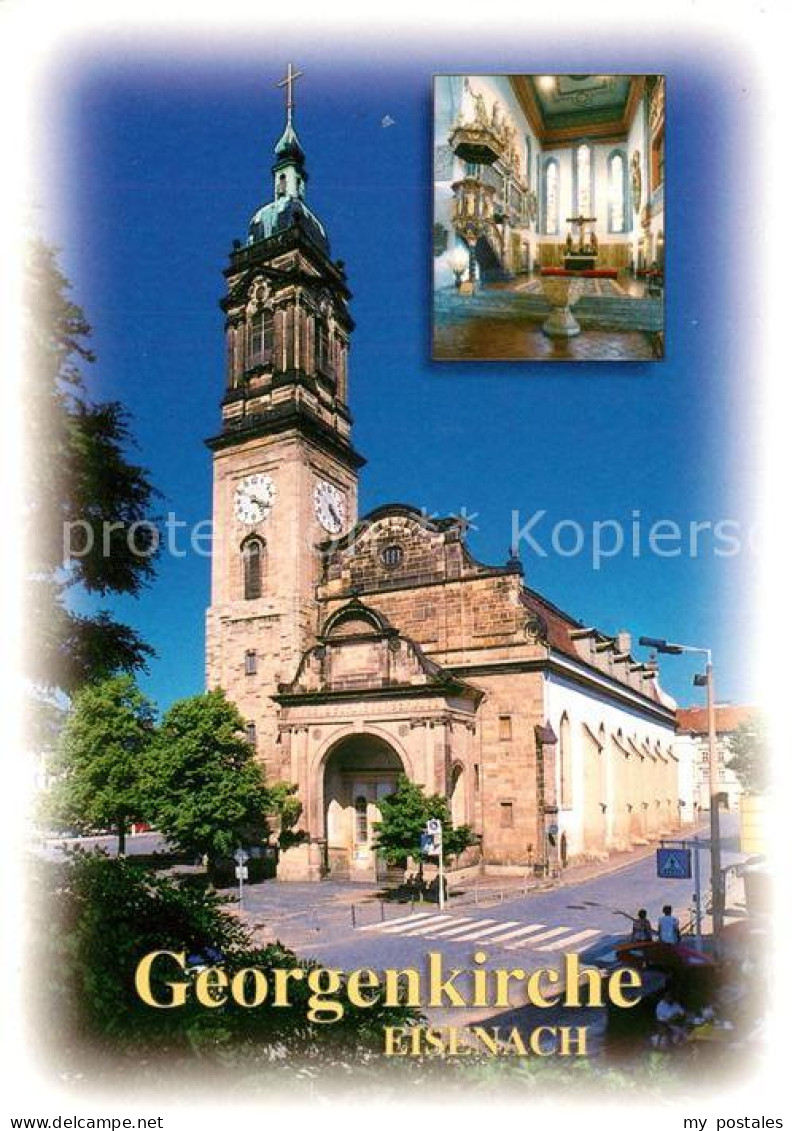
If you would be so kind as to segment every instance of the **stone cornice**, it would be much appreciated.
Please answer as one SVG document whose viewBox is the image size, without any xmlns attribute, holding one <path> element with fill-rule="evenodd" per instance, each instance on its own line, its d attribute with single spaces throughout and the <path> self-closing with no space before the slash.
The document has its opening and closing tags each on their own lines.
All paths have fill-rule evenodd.
<svg viewBox="0 0 792 1131">
<path fill-rule="evenodd" d="M 286 432 L 292 429 L 303 434 L 355 471 L 364 465 L 366 461 L 353 447 L 341 438 L 335 430 L 308 411 L 302 404 L 292 402 L 281 406 L 276 406 L 261 414 L 244 418 L 244 423 L 228 428 L 218 435 L 208 438 L 205 442 L 209 449 L 216 452 L 259 437 Z"/>
</svg>

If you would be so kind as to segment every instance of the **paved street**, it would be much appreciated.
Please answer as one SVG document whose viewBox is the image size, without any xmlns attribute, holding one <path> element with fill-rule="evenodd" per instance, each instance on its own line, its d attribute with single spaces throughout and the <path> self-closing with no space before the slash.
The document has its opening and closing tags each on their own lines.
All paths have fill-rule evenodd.
<svg viewBox="0 0 792 1131">
<path fill-rule="evenodd" d="M 452 898 L 442 915 L 435 905 L 382 904 L 375 900 L 357 903 L 353 922 L 354 885 L 326 883 L 321 885 L 266 883 L 245 889 L 245 919 L 266 937 L 278 939 L 304 956 L 314 956 L 324 964 L 343 968 L 409 966 L 424 963 L 427 950 L 442 951 L 449 961 L 467 965 L 474 950 L 484 949 L 492 960 L 512 959 L 531 966 L 556 966 L 562 953 L 579 953 L 585 962 L 610 949 L 631 927 L 619 910 L 634 914 L 639 907 L 645 907 L 655 923 L 664 903 L 671 903 L 683 924 L 689 919 L 694 881 L 657 879 L 654 854 L 614 872 L 576 884 L 514 897 L 508 901 L 478 907 L 466 898 Z M 727 813 L 723 820 L 724 864 L 737 849 L 736 819 Z M 704 892 L 709 884 L 708 841 L 702 836 L 701 879 Z"/>
<path fill-rule="evenodd" d="M 644 906 L 655 923 L 664 903 L 670 902 L 683 924 L 689 920 L 694 881 L 657 879 L 654 853 L 609 873 L 547 890 L 508 893 L 503 902 L 473 904 L 473 880 L 456 888 L 442 914 L 434 904 L 383 903 L 358 885 L 328 881 L 320 884 L 265 882 L 245 887 L 242 916 L 260 941 L 277 939 L 304 957 L 315 957 L 324 964 L 342 968 L 422 966 L 428 949 L 442 952 L 447 961 L 467 966 L 474 951 L 483 949 L 493 962 L 511 961 L 530 967 L 558 965 L 563 954 L 578 953 L 584 963 L 602 956 L 630 930 L 630 923 L 620 912 L 634 913 Z M 157 833 L 147 833 L 128 838 L 127 851 L 131 856 L 164 849 L 167 845 Z M 734 858 L 738 848 L 736 815 L 726 813 L 722 819 L 724 865 Z M 99 847 L 114 855 L 118 842 L 111 836 L 65 841 L 66 846 Z M 708 839 L 701 834 L 701 883 L 705 893 L 709 883 Z M 47 854 L 57 856 L 64 841 L 48 841 Z"/>
</svg>

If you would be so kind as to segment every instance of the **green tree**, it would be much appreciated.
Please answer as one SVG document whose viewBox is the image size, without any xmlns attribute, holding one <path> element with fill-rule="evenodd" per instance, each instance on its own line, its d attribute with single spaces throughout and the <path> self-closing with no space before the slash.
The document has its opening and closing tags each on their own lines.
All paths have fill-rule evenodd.
<svg viewBox="0 0 792 1131">
<path fill-rule="evenodd" d="M 766 791 L 770 785 L 770 771 L 769 740 L 765 721 L 760 716 L 741 724 L 730 738 L 729 747 L 732 756 L 727 763 L 727 767 L 735 773 L 744 790 L 753 793 Z"/>
<path fill-rule="evenodd" d="M 224 911 L 220 897 L 169 877 L 152 875 L 133 858 L 119 860 L 76 851 L 65 863 L 37 862 L 32 874 L 37 888 L 31 934 L 31 969 L 37 972 L 31 990 L 40 1018 L 39 1030 L 50 1037 L 60 1065 L 72 1071 L 96 1071 L 96 1052 L 120 1058 L 149 1075 L 154 1064 L 172 1080 L 180 1062 L 226 1071 L 232 1061 L 264 1070 L 279 1068 L 293 1079 L 296 1060 L 334 1066 L 381 1050 L 383 1025 L 408 1025 L 418 1019 L 416 1010 L 404 1007 L 356 1006 L 345 1002 L 344 1016 L 330 1025 L 308 1018 L 310 990 L 303 981 L 293 981 L 290 993 L 291 1008 L 272 1008 L 273 971 L 298 968 L 305 971 L 315 967 L 278 943 L 257 950 L 243 927 Z M 258 967 L 270 986 L 264 1004 L 249 1009 L 232 1001 L 212 1010 L 196 1003 L 191 992 L 184 1007 L 162 1011 L 145 1004 L 135 991 L 135 970 L 142 957 L 160 949 L 185 954 L 192 967 L 203 962 L 221 966 L 230 977 L 240 969 Z M 168 1000 L 167 979 L 191 983 L 191 977 L 173 979 L 172 970 L 154 971 L 154 997 Z M 101 1073 L 112 1062 L 101 1059 Z M 343 983 L 336 996 L 345 997 Z"/>
<path fill-rule="evenodd" d="M 302 842 L 308 837 L 304 831 L 293 831 L 303 811 L 302 803 L 297 796 L 298 786 L 292 783 L 281 781 L 269 785 L 269 811 L 278 823 L 277 840 L 282 851 Z"/>
<path fill-rule="evenodd" d="M 410 857 L 419 860 L 419 873 L 422 874 L 423 862 L 420 845 L 427 820 L 433 818 L 441 820 L 443 831 L 443 850 L 444 861 L 452 856 L 457 855 L 475 839 L 469 825 L 453 826 L 447 800 L 439 794 L 426 795 L 422 786 L 412 782 L 404 775 L 400 775 L 394 792 L 382 798 L 378 804 L 383 818 L 375 824 L 376 846 L 389 864 L 404 867 Z"/>
<path fill-rule="evenodd" d="M 187 853 L 208 856 L 210 864 L 222 857 L 228 857 L 238 845 L 260 843 L 267 834 L 267 815 L 272 805 L 261 767 L 254 759 L 253 748 L 243 734 L 244 723 L 236 707 L 227 700 L 223 691 L 218 689 L 175 702 L 164 716 L 146 758 L 143 785 L 149 819 L 172 844 Z"/>
<path fill-rule="evenodd" d="M 84 688 L 75 695 L 52 762 L 55 781 L 44 801 L 44 809 L 49 820 L 72 825 L 83 832 L 110 827 L 117 833 L 119 854 L 124 854 L 126 834 L 130 821 L 143 817 L 144 802 L 141 793 L 141 767 L 154 733 L 154 708 L 129 675 L 121 675 Z"/>
<path fill-rule="evenodd" d="M 29 247 L 25 309 L 25 481 L 23 519 L 27 581 L 25 670 L 44 699 L 56 689 L 69 694 L 91 681 L 144 668 L 153 651 L 135 630 L 115 619 L 107 610 L 88 611 L 87 598 L 120 595 L 136 596 L 153 577 L 158 537 L 151 510 L 156 494 L 147 471 L 127 456 L 132 440 L 127 413 L 119 402 L 97 402 L 88 396 L 81 369 L 95 359 L 88 345 L 91 329 L 82 311 L 69 297 L 70 284 L 58 265 L 56 253 L 39 239 Z M 77 612 L 73 595 L 79 592 L 85 609 Z"/>
</svg>

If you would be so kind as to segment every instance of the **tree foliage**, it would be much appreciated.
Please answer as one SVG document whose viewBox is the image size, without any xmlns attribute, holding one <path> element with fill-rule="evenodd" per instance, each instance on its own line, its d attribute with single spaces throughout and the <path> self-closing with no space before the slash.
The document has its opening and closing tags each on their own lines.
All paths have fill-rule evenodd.
<svg viewBox="0 0 792 1131">
<path fill-rule="evenodd" d="M 77 612 L 73 592 L 86 598 L 137 594 L 154 576 L 157 538 L 151 508 L 156 495 L 147 471 L 128 457 L 133 442 L 127 413 L 119 402 L 96 402 L 88 396 L 81 369 L 95 359 L 88 345 L 91 329 L 81 309 L 69 297 L 70 284 L 59 268 L 55 252 L 42 241 L 33 241 L 28 254 L 25 314 L 25 471 L 24 509 L 27 592 L 26 674 L 37 688 L 71 693 L 89 681 L 143 668 L 154 651 L 133 629 L 115 620 L 107 610 Z M 131 544 L 127 537 L 132 524 L 137 524 Z M 64 554 L 70 542 L 76 556 Z"/>
<path fill-rule="evenodd" d="M 34 987 L 41 1016 L 40 1030 L 50 1033 L 59 1056 L 72 1057 L 75 1048 L 88 1046 L 148 1065 L 159 1053 L 171 1071 L 179 1054 L 205 1064 L 212 1057 L 221 1065 L 231 1052 L 259 1057 L 262 1065 L 281 1061 L 285 1070 L 294 1073 L 293 1059 L 331 1060 L 343 1051 L 348 1055 L 381 1048 L 383 1024 L 404 1024 L 416 1016 L 414 1009 L 346 1006 L 344 1017 L 330 1025 L 308 1019 L 309 988 L 293 981 L 290 1008 L 272 1008 L 271 972 L 275 969 L 312 968 L 316 963 L 301 960 L 279 943 L 257 948 L 243 928 L 224 911 L 219 897 L 169 878 L 153 876 L 134 860 L 76 853 L 65 864 L 39 863 L 37 871 L 37 920 L 32 931 Z M 134 973 L 141 958 L 160 949 L 185 954 L 190 965 L 219 964 L 229 975 L 252 966 L 259 967 L 271 985 L 265 1004 L 249 1009 L 230 1001 L 215 1009 L 199 1005 L 190 993 L 186 1006 L 168 1011 L 144 1004 L 135 991 Z M 167 1001 L 166 974 L 155 972 L 154 997 Z"/>
<path fill-rule="evenodd" d="M 280 850 L 285 850 L 302 842 L 306 839 L 307 835 L 304 831 L 295 831 L 295 827 L 303 811 L 302 803 L 297 795 L 298 789 L 297 784 L 281 781 L 272 783 L 269 787 L 269 812 L 274 818 L 278 824 L 277 837 Z"/>
<path fill-rule="evenodd" d="M 81 833 L 112 827 L 119 837 L 119 853 L 124 851 L 126 831 L 130 822 L 144 816 L 145 802 L 141 792 L 140 774 L 145 755 L 153 737 L 154 709 L 129 675 L 120 675 L 98 684 L 85 687 L 75 695 L 51 765 L 55 778 L 45 803 L 49 821 L 75 826 Z"/>
<path fill-rule="evenodd" d="M 215 690 L 175 702 L 164 716 L 146 756 L 142 786 L 148 805 L 148 818 L 173 845 L 188 853 L 209 857 L 210 862 L 230 855 L 238 845 L 260 843 L 267 835 L 267 816 L 271 803 L 261 767 L 254 759 L 253 749 L 242 733 L 244 724 L 236 707 L 227 700 L 222 689 Z"/>
<path fill-rule="evenodd" d="M 459 853 L 474 841 L 474 835 L 468 825 L 453 827 L 447 800 L 439 794 L 426 795 L 422 786 L 412 782 L 404 775 L 400 775 L 396 790 L 378 802 L 383 819 L 375 824 L 376 846 L 389 865 L 406 866 L 408 858 L 421 859 L 421 835 L 424 831 L 427 820 L 431 818 L 439 819 L 442 823 L 444 860 Z"/>
<path fill-rule="evenodd" d="M 765 721 L 758 717 L 741 724 L 729 740 L 729 748 L 732 756 L 727 763 L 727 767 L 735 772 L 740 783 L 746 792 L 764 792 L 770 785 L 770 773 L 769 740 Z"/>
</svg>

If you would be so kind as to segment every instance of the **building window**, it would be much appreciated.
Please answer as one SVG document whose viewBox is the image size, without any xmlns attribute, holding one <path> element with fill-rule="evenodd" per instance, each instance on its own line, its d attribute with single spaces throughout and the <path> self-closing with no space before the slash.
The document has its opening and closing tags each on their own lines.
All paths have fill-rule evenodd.
<svg viewBox="0 0 792 1131">
<path fill-rule="evenodd" d="M 260 598 L 262 593 L 262 582 L 264 547 L 263 542 L 257 538 L 250 538 L 244 544 L 242 550 L 243 566 L 244 598 L 248 600 Z"/>
<path fill-rule="evenodd" d="M 367 799 L 361 795 L 355 799 L 355 839 L 357 843 L 364 843 L 368 841 L 368 817 L 367 812 L 368 806 Z"/>
<path fill-rule="evenodd" d="M 500 828 L 512 828 L 514 825 L 514 809 L 513 802 L 509 801 L 502 801 L 499 806 L 500 810 Z"/>
<path fill-rule="evenodd" d="M 545 163 L 544 176 L 544 228 L 545 234 L 558 234 L 560 229 L 560 218 L 559 203 L 560 197 L 559 174 L 559 166 L 556 159 L 550 159 Z"/>
<path fill-rule="evenodd" d="M 245 724 L 245 737 L 250 746 L 255 748 L 257 740 L 256 724 L 252 721 L 250 721 Z"/>
<path fill-rule="evenodd" d="M 268 364 L 272 361 L 274 346 L 274 318 L 272 310 L 267 309 L 254 312 L 248 323 L 247 368 Z"/>
<path fill-rule="evenodd" d="M 474 770 L 474 788 L 477 793 L 480 789 L 480 766 L 476 763 L 473 768 Z"/>
<path fill-rule="evenodd" d="M 287 191 L 287 179 L 285 173 L 281 173 L 278 178 L 277 193 L 277 197 L 285 196 Z"/>
<path fill-rule="evenodd" d="M 559 803 L 562 808 L 570 808 L 572 804 L 572 769 L 571 746 L 571 725 L 568 717 L 565 713 L 560 722 L 559 747 L 560 781 L 559 796 Z"/>
<path fill-rule="evenodd" d="M 612 233 L 624 233 L 627 229 L 626 191 L 627 191 L 626 178 L 627 165 L 625 155 L 620 151 L 615 151 L 609 156 L 608 163 L 608 230 Z"/>
<path fill-rule="evenodd" d="M 382 551 L 380 557 L 382 562 L 386 567 L 391 569 L 399 567 L 402 564 L 404 555 L 402 547 L 397 544 L 392 544 L 385 547 Z"/>
<path fill-rule="evenodd" d="M 257 654 L 255 650 L 248 650 L 245 654 L 245 674 L 249 676 L 257 673 Z"/>
<path fill-rule="evenodd" d="M 578 215 L 589 217 L 593 215 L 592 159 L 592 148 L 584 142 L 576 148 L 574 152 L 575 192 L 575 206 Z"/>
<path fill-rule="evenodd" d="M 650 169 L 651 183 L 651 191 L 654 192 L 662 186 L 664 182 L 664 166 L 665 162 L 664 141 L 664 130 L 662 129 L 652 138 L 651 147 L 651 165 Z"/>
<path fill-rule="evenodd" d="M 510 741 L 512 738 L 512 719 L 510 715 L 499 716 L 498 730 L 499 740 L 502 741 Z"/>
<path fill-rule="evenodd" d="M 331 377 L 334 373 L 334 368 L 332 356 L 329 331 L 326 322 L 320 317 L 316 317 L 314 325 L 315 366 L 317 372 Z"/>
</svg>

